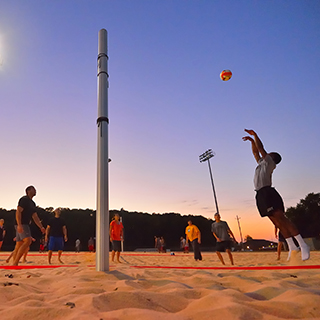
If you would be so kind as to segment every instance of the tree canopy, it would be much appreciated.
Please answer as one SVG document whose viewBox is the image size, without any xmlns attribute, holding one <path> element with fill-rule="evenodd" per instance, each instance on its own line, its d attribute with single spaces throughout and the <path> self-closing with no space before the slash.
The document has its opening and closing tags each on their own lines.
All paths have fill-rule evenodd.
<svg viewBox="0 0 320 320">
<path fill-rule="evenodd" d="M 154 236 L 163 236 L 166 242 L 167 248 L 178 250 L 181 236 L 185 236 L 185 230 L 188 220 L 192 220 L 195 225 L 200 229 L 202 236 L 202 247 L 212 248 L 215 244 L 215 239 L 211 232 L 211 225 L 213 221 L 202 216 L 186 216 L 175 213 L 153 214 L 138 212 L 130 212 L 123 209 L 119 210 L 110 210 L 110 221 L 117 212 L 123 220 L 125 238 L 124 245 L 124 250 L 133 250 L 137 248 L 152 248 L 154 245 Z M 76 239 L 80 238 L 82 250 L 86 250 L 88 241 L 90 237 L 95 237 L 96 211 L 89 209 L 67 209 L 62 209 L 61 217 L 65 220 L 68 232 L 68 241 L 65 246 L 66 250 L 73 250 Z M 13 239 L 15 236 L 14 226 L 15 216 L 15 210 L 8 211 L 4 209 L 0 209 L 0 218 L 5 219 L 5 228 L 7 233 L 3 245 L 3 250 L 12 250 L 14 244 Z M 45 209 L 38 207 L 37 212 L 45 227 L 52 216 L 53 217 L 52 208 Z M 38 227 L 33 222 L 31 226 L 32 236 L 38 240 L 30 248 L 36 251 L 39 247 L 39 242 L 42 236 Z"/>
<path fill-rule="evenodd" d="M 296 225 L 300 232 L 303 237 L 319 237 L 320 231 L 320 193 L 309 193 L 305 198 L 300 200 L 296 207 L 289 207 L 286 212 L 287 217 Z"/>
</svg>

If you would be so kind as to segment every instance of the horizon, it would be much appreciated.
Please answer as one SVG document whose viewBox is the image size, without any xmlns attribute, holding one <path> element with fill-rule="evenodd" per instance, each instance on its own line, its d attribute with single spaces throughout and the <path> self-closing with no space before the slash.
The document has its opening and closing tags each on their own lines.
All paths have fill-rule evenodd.
<svg viewBox="0 0 320 320">
<path fill-rule="evenodd" d="M 126 212 L 129 214 L 133 213 L 140 214 L 147 214 L 151 216 L 154 215 L 168 215 L 172 214 L 177 215 L 183 217 L 183 216 L 200 217 L 204 218 L 210 222 L 215 222 L 215 220 L 209 217 L 206 217 L 201 215 L 183 214 L 176 212 L 161 212 L 163 213 L 154 212 L 152 213 L 148 212 L 128 211 L 122 208 L 120 209 L 111 209 L 108 211 L 115 211 L 120 212 L 120 218 L 121 216 L 121 212 Z M 96 213 L 96 209 L 84 208 L 86 209 L 80 208 L 70 208 L 66 207 L 68 208 L 61 208 L 62 215 L 60 216 L 64 217 L 63 211 L 70 211 L 75 210 L 84 211 L 88 210 L 92 211 Z M 42 209 L 50 214 L 55 212 L 53 210 L 49 211 L 46 209 L 53 209 L 53 207 L 48 207 L 44 208 L 37 206 L 38 208 Z M 266 240 L 271 242 L 275 242 L 274 240 L 258 238 L 251 237 L 253 238 L 250 240 Z M 252 237 L 251 236 L 250 234 L 247 234 L 243 236 L 243 243 L 246 243 L 246 237 L 248 236 Z M 0 210 L 4 210 L 8 212 L 10 211 L 14 211 L 17 209 L 9 209 L 1 208 L 0 206 Z M 240 238 L 237 242 L 240 243 L 241 243 L 241 242 Z M 110 217 L 110 221 L 112 219 L 111 215 Z M 125 225 L 125 221 L 121 221 L 124 223 Z M 224 221 L 223 219 L 220 221 Z"/>
</svg>

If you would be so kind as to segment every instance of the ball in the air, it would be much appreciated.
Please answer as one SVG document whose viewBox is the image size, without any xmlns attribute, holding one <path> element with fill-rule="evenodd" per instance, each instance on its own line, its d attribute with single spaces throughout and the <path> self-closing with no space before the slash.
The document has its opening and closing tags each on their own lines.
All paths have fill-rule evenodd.
<svg viewBox="0 0 320 320">
<path fill-rule="evenodd" d="M 224 70 L 220 73 L 220 77 L 223 81 L 227 81 L 230 80 L 232 76 L 232 72 L 229 70 Z"/>
</svg>

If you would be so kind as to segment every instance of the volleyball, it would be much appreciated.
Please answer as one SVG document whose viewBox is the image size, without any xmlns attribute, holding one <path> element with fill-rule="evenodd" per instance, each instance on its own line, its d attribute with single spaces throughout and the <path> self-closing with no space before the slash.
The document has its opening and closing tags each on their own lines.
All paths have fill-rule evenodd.
<svg viewBox="0 0 320 320">
<path fill-rule="evenodd" d="M 220 73 L 220 77 L 223 81 L 227 81 L 230 80 L 232 76 L 232 72 L 229 70 L 224 70 Z"/>
</svg>

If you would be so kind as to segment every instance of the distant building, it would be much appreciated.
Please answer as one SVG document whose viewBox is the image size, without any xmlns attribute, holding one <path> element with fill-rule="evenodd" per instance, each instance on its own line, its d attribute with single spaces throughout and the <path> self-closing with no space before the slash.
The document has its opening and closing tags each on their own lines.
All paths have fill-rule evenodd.
<svg viewBox="0 0 320 320">
<path fill-rule="evenodd" d="M 267 240 L 261 239 L 251 239 L 243 243 L 243 249 L 246 251 L 275 251 L 277 248 L 277 242 L 272 242 Z"/>
</svg>

